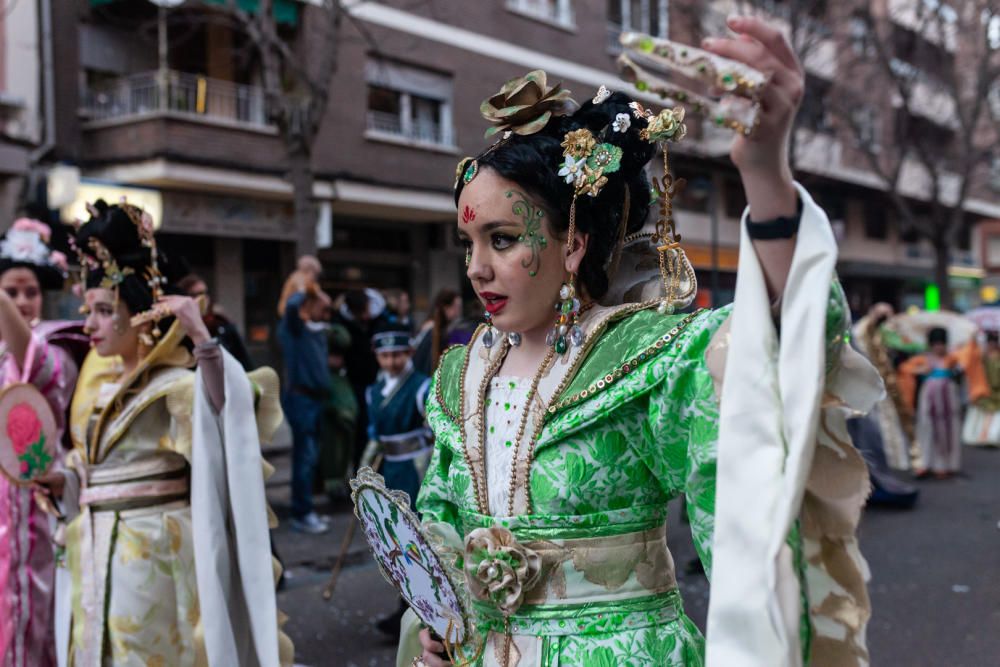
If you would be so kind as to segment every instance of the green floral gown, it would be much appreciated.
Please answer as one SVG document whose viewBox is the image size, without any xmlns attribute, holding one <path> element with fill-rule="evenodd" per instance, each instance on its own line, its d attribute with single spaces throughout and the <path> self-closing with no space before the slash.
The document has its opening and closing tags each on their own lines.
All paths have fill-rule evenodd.
<svg viewBox="0 0 1000 667">
<path fill-rule="evenodd" d="M 567 353 L 541 381 L 523 437 L 517 447 L 511 474 L 499 481 L 514 492 L 507 507 L 493 503 L 484 451 L 494 425 L 486 421 L 495 373 L 506 350 L 506 343 L 484 348 L 481 328 L 468 345 L 447 351 L 434 378 L 427 415 L 437 443 L 416 506 L 467 599 L 467 619 L 473 635 L 459 650 L 469 665 L 496 665 L 541 666 L 702 665 L 705 660 L 704 638 L 684 612 L 667 543 L 667 503 L 684 495 L 695 546 L 710 578 L 712 571 L 720 400 L 731 307 L 674 315 L 659 314 L 655 302 L 593 309 L 582 318 L 587 342 Z M 866 571 L 858 553 L 830 566 L 833 553 L 854 553 L 853 526 L 824 521 L 822 491 L 802 501 L 814 514 L 795 523 L 787 538 L 801 590 L 799 645 L 805 658 L 818 647 L 852 659 L 818 664 L 865 664 L 864 622 L 867 618 Z M 827 376 L 836 373 L 850 321 L 840 285 L 833 283 L 826 311 Z M 831 466 L 852 466 L 848 474 L 832 473 L 863 500 L 868 488 L 864 467 L 843 431 Z M 490 564 L 508 564 L 532 562 L 505 585 L 490 588 Z M 418 651 L 405 622 L 398 664 L 407 666 Z M 818 595 L 807 597 L 806 590 L 815 582 Z"/>
</svg>

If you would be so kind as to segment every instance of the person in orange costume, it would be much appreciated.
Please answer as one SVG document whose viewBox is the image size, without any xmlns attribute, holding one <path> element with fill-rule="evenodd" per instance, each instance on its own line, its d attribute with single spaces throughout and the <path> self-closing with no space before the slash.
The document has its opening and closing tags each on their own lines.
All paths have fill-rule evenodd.
<svg viewBox="0 0 1000 667">
<path fill-rule="evenodd" d="M 909 405 L 915 409 L 916 421 L 916 437 L 921 453 L 921 462 L 913 468 L 916 477 L 924 477 L 930 472 L 940 479 L 948 478 L 961 469 L 961 405 L 958 380 L 964 372 L 972 392 L 980 392 L 985 381 L 981 363 L 975 364 L 976 348 L 974 341 L 953 352 L 948 352 L 948 332 L 942 328 L 934 328 L 928 332 L 928 353 L 912 357 L 899 366 L 899 389 Z M 924 377 L 918 396 L 917 377 Z"/>
</svg>

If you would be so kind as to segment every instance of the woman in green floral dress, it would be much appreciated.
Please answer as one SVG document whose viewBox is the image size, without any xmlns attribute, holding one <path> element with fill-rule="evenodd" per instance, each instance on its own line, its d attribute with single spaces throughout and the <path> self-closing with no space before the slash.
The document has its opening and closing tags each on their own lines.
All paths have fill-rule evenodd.
<svg viewBox="0 0 1000 667">
<path fill-rule="evenodd" d="M 645 172 L 656 145 L 684 137 L 683 113 L 669 109 L 655 116 L 623 94 L 601 91 L 577 109 L 565 90 L 547 87 L 543 71 L 510 82 L 481 108 L 500 139 L 476 159 L 462 161 L 456 176 L 457 232 L 467 250 L 467 274 L 488 315 L 470 343 L 447 351 L 435 376 L 427 414 L 436 437 L 435 451 L 417 502 L 424 524 L 466 598 L 468 635 L 462 646 L 445 646 L 405 617 L 398 664 L 448 665 L 442 654 L 469 665 L 727 665 L 866 664 L 867 573 L 853 534 L 868 487 L 866 468 L 845 434 L 844 416 L 852 410 L 867 410 L 882 390 L 875 372 L 842 342 L 849 318 L 834 272 L 836 246 L 825 215 L 790 175 L 786 142 L 802 92 L 803 70 L 778 31 L 753 18 L 730 21 L 739 38 L 710 40 L 709 51 L 748 63 L 770 74 L 759 125 L 751 138 L 740 134 L 731 147 L 750 204 L 743 216 L 740 273 L 734 307 L 675 315 L 693 288 L 693 274 L 673 242 L 669 176 L 655 183 L 661 213 L 652 250 L 661 252 L 666 295 L 650 299 L 622 249 L 633 246 L 650 210 L 650 185 Z M 667 540 L 667 501 L 684 494 L 696 548 L 712 581 L 707 643 L 683 610 Z"/>
</svg>

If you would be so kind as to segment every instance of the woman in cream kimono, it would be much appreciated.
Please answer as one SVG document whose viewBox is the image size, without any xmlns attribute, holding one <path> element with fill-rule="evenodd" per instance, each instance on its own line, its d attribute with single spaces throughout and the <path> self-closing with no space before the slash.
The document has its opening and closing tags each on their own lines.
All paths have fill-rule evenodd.
<svg viewBox="0 0 1000 667">
<path fill-rule="evenodd" d="M 743 217 L 740 270 L 734 307 L 686 314 L 673 312 L 694 289 L 691 271 L 673 242 L 669 176 L 656 183 L 661 211 L 653 250 L 662 253 L 666 294 L 662 299 L 618 288 L 618 277 L 636 270 L 632 260 L 611 251 L 633 244 L 651 206 L 645 168 L 657 144 L 684 137 L 683 114 L 670 109 L 653 115 L 621 93 L 599 92 L 576 110 L 564 89 L 547 87 L 544 71 L 511 81 L 481 107 L 500 140 L 476 158 L 463 160 L 456 175 L 457 232 L 467 250 L 467 274 L 488 315 L 470 343 L 447 352 L 435 376 L 427 413 L 437 441 L 416 506 L 466 597 L 468 638 L 461 646 L 445 646 L 405 617 L 397 665 L 446 665 L 446 649 L 462 664 L 532 667 L 543 665 L 755 666 L 868 664 L 864 631 L 869 613 L 865 567 L 854 533 L 869 486 L 865 465 L 847 437 L 845 416 L 870 409 L 882 392 L 876 371 L 844 342 L 849 316 L 834 273 L 836 244 L 825 214 L 790 176 L 786 142 L 802 91 L 803 71 L 779 31 L 748 17 L 729 22 L 740 38 L 711 40 L 709 49 L 769 72 L 761 121 L 753 137 L 737 137 L 730 153 L 743 179 L 749 206 Z M 667 501 L 685 494 L 695 544 L 712 582 L 707 643 L 683 611 L 665 526 Z"/>
<path fill-rule="evenodd" d="M 70 414 L 74 450 L 68 458 L 69 472 L 44 479 L 65 513 L 67 558 L 72 577 L 72 607 L 69 664 L 78 667 L 113 665 L 274 665 L 291 663 L 291 646 L 279 631 L 273 584 L 275 572 L 268 545 L 268 509 L 265 502 L 259 442 L 270 437 L 281 418 L 275 374 L 269 369 L 247 376 L 233 358 L 208 337 L 196 302 L 186 297 L 164 295 L 172 272 L 164 257 L 157 253 L 150 218 L 131 205 L 107 206 L 98 201 L 93 218 L 79 229 L 76 241 L 85 271 L 86 328 L 94 349 L 82 367 Z"/>
</svg>

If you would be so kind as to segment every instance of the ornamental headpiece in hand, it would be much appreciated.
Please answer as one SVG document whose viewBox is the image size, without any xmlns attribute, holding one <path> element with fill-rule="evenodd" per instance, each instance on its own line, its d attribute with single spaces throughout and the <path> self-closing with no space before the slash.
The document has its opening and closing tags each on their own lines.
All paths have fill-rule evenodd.
<svg viewBox="0 0 1000 667">
<path fill-rule="evenodd" d="M 667 103 L 688 108 L 692 112 L 706 116 L 716 125 L 749 136 L 758 124 L 761 109 L 760 94 L 768 78 L 762 73 L 734 60 L 727 59 L 697 48 L 639 33 L 625 32 L 620 37 L 620 42 L 626 50 L 619 56 L 618 63 L 623 79 L 632 83 L 639 92 L 656 95 Z M 660 73 L 654 75 L 647 67 Z"/>
</svg>

